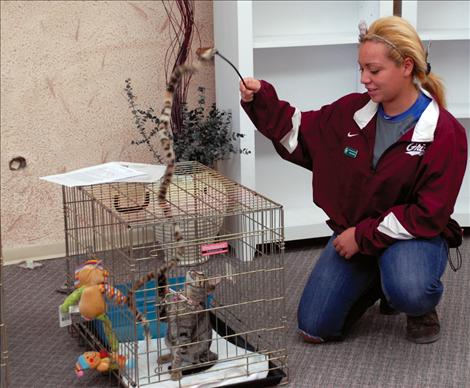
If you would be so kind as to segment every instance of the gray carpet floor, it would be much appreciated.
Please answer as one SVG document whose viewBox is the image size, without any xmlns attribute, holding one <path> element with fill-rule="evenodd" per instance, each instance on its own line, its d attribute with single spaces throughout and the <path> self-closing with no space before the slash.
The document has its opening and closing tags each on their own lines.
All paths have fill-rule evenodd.
<svg viewBox="0 0 470 388">
<path fill-rule="evenodd" d="M 379 314 L 377 305 L 373 306 L 357 324 L 350 335 L 344 342 L 312 345 L 301 342 L 296 333 L 296 308 L 304 284 L 321 251 L 324 241 L 315 241 L 308 244 L 286 247 L 286 257 L 287 313 L 290 318 L 287 333 L 287 342 L 289 358 L 289 387 L 301 388 L 336 387 L 470 387 L 470 237 L 467 232 L 465 242 L 460 249 L 463 255 L 463 267 L 456 273 L 448 267 L 444 277 L 445 292 L 438 309 L 442 326 L 442 339 L 434 344 L 416 345 L 404 339 L 406 319 L 404 315 L 386 316 Z M 96 387 L 117 386 L 116 380 L 89 371 L 82 379 L 75 378 L 74 367 L 78 355 L 85 351 L 58 323 L 58 307 L 66 296 L 57 292 L 64 280 L 65 264 L 64 258 L 42 261 L 44 266 L 31 270 L 12 265 L 4 267 L 4 277 L 9 364 L 9 388 L 33 387 L 44 388 L 78 386 Z"/>
</svg>

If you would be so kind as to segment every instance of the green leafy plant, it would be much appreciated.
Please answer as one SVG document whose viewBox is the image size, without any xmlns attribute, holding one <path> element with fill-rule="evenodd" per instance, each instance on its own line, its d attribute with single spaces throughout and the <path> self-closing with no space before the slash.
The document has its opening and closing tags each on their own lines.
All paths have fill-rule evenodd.
<svg viewBox="0 0 470 388">
<path fill-rule="evenodd" d="M 189 109 L 186 102 L 182 104 L 182 125 L 179 131 L 173 134 L 173 142 L 177 161 L 197 161 L 208 166 L 213 167 L 216 161 L 227 159 L 233 154 L 251 154 L 247 148 L 238 148 L 238 140 L 245 135 L 231 130 L 231 113 L 219 110 L 213 103 L 208 111 L 206 107 L 205 88 L 199 87 L 198 105 L 193 109 Z M 157 161 L 162 163 L 157 151 L 158 147 L 155 143 L 159 120 L 152 107 L 145 111 L 137 108 L 130 79 L 127 79 L 125 89 L 136 126 L 140 135 L 140 139 L 131 142 L 136 145 L 146 144 Z M 149 128 L 148 122 L 152 123 Z"/>
</svg>

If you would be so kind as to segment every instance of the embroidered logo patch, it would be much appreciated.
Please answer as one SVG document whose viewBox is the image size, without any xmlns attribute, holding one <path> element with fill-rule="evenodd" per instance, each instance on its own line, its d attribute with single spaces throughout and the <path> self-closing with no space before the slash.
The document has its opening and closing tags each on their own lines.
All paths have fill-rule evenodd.
<svg viewBox="0 0 470 388">
<path fill-rule="evenodd" d="M 422 156 L 425 152 L 426 148 L 426 144 L 415 143 L 411 143 L 407 146 L 406 150 L 406 154 L 410 155 L 411 156 Z"/>
</svg>

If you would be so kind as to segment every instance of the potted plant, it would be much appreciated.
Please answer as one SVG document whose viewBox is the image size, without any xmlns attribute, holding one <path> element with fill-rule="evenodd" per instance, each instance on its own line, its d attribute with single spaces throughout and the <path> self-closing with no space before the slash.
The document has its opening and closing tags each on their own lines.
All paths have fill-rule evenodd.
<svg viewBox="0 0 470 388">
<path fill-rule="evenodd" d="M 205 88 L 200 86 L 198 90 L 199 94 L 198 105 L 190 110 L 186 102 L 182 103 L 182 124 L 178 131 L 173 133 L 174 150 L 177 161 L 197 161 L 209 167 L 214 168 L 217 161 L 227 159 L 233 154 L 240 153 L 247 154 L 251 152 L 245 148 L 239 148 L 237 142 L 245 135 L 231 130 L 231 112 L 218 110 L 214 102 L 208 110 L 206 106 Z M 140 138 L 131 142 L 136 145 L 146 144 L 154 156 L 157 162 L 162 162 L 157 150 L 158 144 L 155 144 L 159 121 L 154 108 L 149 108 L 145 111 L 136 107 L 135 98 L 130 79 L 127 79 L 125 89 L 134 121 Z"/>
</svg>

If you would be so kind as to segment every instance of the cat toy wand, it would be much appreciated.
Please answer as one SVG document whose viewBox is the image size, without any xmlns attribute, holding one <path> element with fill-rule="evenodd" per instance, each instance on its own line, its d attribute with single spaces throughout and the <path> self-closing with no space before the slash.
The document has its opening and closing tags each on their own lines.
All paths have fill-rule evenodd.
<svg viewBox="0 0 470 388">
<path fill-rule="evenodd" d="M 200 57 L 206 60 L 212 59 L 216 55 L 217 55 L 229 64 L 235 71 L 241 80 L 245 88 L 249 89 L 246 84 L 242 76 L 239 72 L 237 68 L 233 65 L 233 63 L 221 54 L 220 53 L 216 48 L 209 47 L 207 48 L 199 48 L 196 50 L 196 54 Z"/>
</svg>

